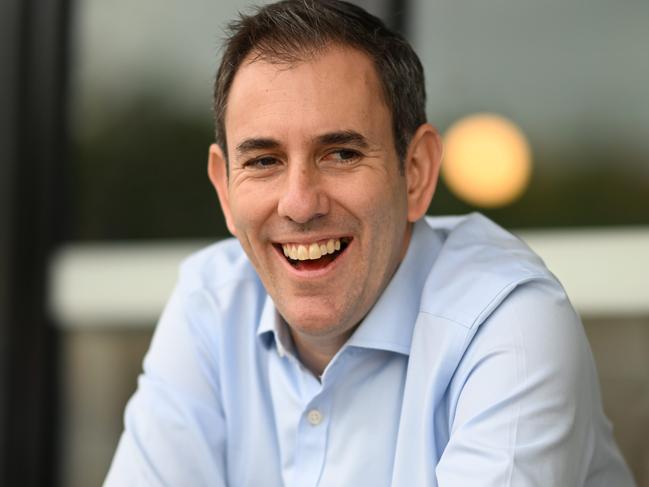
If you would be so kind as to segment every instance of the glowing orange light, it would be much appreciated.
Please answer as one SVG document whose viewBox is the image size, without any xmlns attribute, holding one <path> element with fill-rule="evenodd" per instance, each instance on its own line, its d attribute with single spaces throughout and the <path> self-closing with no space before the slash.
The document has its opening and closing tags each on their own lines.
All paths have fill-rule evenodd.
<svg viewBox="0 0 649 487">
<path fill-rule="evenodd" d="M 476 206 L 485 207 L 497 207 L 507 205 L 519 197 L 527 187 L 531 173 L 531 151 L 525 135 L 515 124 L 501 116 L 490 114 L 477 114 L 462 119 L 450 127 L 444 137 L 444 161 L 442 165 L 442 174 L 448 187 L 460 198 Z"/>
</svg>

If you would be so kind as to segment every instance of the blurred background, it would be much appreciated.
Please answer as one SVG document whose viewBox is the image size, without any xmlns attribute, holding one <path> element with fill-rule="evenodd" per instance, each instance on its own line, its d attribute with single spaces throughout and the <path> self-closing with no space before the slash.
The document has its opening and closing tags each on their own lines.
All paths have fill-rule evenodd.
<svg viewBox="0 0 649 487">
<path fill-rule="evenodd" d="M 0 470 L 0 485 L 86 487 L 102 483 L 121 431 L 123 408 L 134 387 L 157 317 L 174 282 L 177 265 L 186 254 L 228 234 L 206 174 L 207 146 L 212 142 L 211 89 L 225 24 L 251 3 L 238 0 L 3 0 L 0 4 Z M 561 280 L 583 318 L 599 370 L 605 408 L 614 425 L 616 437 L 641 487 L 649 486 L 649 98 L 649 2 L 642 0 L 548 0 L 544 2 L 454 0 L 367 0 L 358 2 L 409 38 L 422 59 L 427 74 L 428 118 L 443 133 L 447 147 L 444 175 L 430 210 L 431 215 L 480 211 L 525 238 Z"/>
</svg>

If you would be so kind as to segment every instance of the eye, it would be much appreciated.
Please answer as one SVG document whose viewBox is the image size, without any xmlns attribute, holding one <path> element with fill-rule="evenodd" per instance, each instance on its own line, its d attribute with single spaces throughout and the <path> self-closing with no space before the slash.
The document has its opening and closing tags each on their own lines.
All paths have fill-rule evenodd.
<svg viewBox="0 0 649 487">
<path fill-rule="evenodd" d="M 277 158 L 269 156 L 263 156 L 247 161 L 243 164 L 244 168 L 259 169 L 263 169 L 271 167 L 275 165 L 279 162 Z"/>
<path fill-rule="evenodd" d="M 362 154 L 355 150 L 349 149 L 337 149 L 328 153 L 326 157 L 340 163 L 345 163 L 352 162 L 362 157 Z"/>
</svg>

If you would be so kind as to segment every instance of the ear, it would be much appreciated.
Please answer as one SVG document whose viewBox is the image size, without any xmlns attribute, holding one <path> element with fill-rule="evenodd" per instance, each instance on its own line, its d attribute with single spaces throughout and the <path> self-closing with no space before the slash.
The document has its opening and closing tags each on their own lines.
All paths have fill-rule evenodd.
<svg viewBox="0 0 649 487">
<path fill-rule="evenodd" d="M 236 228 L 233 222 L 229 199 L 228 177 L 227 168 L 227 161 L 221 148 L 216 144 L 212 144 L 209 149 L 208 164 L 208 175 L 211 182 L 217 193 L 218 197 L 226 222 L 228 229 L 232 235 L 236 236 Z"/>
<path fill-rule="evenodd" d="M 423 124 L 417 129 L 410 142 L 404 163 L 404 167 L 407 186 L 408 212 L 408 221 L 413 222 L 424 216 L 431 202 L 437 184 L 442 155 L 442 145 L 440 136 L 431 124 Z"/>
</svg>

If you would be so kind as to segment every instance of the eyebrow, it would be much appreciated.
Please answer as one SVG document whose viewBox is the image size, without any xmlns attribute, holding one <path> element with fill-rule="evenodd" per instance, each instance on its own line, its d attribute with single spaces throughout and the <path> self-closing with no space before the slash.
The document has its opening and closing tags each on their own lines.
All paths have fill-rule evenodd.
<svg viewBox="0 0 649 487">
<path fill-rule="evenodd" d="M 366 138 L 361 134 L 355 131 L 349 130 L 345 130 L 343 131 L 331 132 L 316 137 L 315 140 L 319 145 L 354 145 L 360 148 L 368 148 L 369 144 Z"/>
<path fill-rule="evenodd" d="M 236 150 L 238 154 L 242 154 L 250 151 L 259 150 L 276 149 L 281 145 L 277 140 L 269 138 L 250 138 L 246 139 L 237 145 Z"/>
<path fill-rule="evenodd" d="M 354 145 L 360 148 L 368 148 L 369 144 L 366 138 L 361 134 L 352 130 L 345 130 L 326 133 L 315 137 L 314 140 L 318 145 Z M 251 151 L 260 150 L 276 149 L 281 146 L 280 142 L 275 139 L 262 137 L 252 137 L 244 140 L 236 146 L 236 152 L 239 154 L 244 154 Z"/>
</svg>

